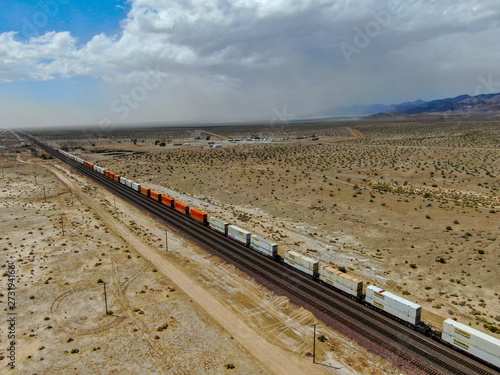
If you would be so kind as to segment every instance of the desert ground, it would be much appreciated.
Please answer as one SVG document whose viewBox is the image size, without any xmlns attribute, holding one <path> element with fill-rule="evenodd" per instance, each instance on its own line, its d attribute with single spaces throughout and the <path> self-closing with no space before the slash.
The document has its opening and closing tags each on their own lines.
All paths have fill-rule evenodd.
<svg viewBox="0 0 500 375">
<path fill-rule="evenodd" d="M 38 135 L 60 147 L 65 147 L 84 158 L 206 211 L 278 242 L 282 249 L 291 248 L 328 262 L 364 280 L 392 291 L 422 305 L 425 321 L 437 327 L 449 316 L 491 334 L 500 333 L 500 297 L 498 293 L 500 256 L 499 236 L 500 184 L 500 123 L 493 121 L 444 120 L 392 122 L 339 122 L 319 124 L 262 124 L 254 126 L 172 129 L 100 129 L 82 134 L 59 132 Z M 209 141 L 222 144 L 222 148 L 210 148 Z M 210 140 L 193 138 L 209 136 Z M 260 141 L 247 141 L 250 136 Z"/>
<path fill-rule="evenodd" d="M 169 252 L 164 251 L 164 226 L 76 173 L 63 163 L 47 158 L 38 149 L 29 150 L 8 132 L 1 132 L 0 143 L 8 146 L 0 156 L 2 164 L 0 242 L 3 285 L 0 296 L 6 317 L 2 327 L 0 357 L 2 367 L 8 368 L 7 337 L 7 265 L 15 264 L 16 330 L 16 373 L 29 374 L 97 373 L 206 374 L 310 373 L 319 374 L 399 374 L 398 368 L 358 346 L 355 342 L 320 324 L 318 331 L 317 361 L 324 365 L 313 365 L 311 360 L 312 324 L 317 321 L 311 313 L 270 292 L 233 267 L 210 255 L 175 231 L 169 231 Z M 268 236 L 276 236 L 285 229 L 271 226 L 277 220 L 257 206 L 236 205 L 183 191 L 173 192 L 174 185 L 163 184 L 163 189 L 220 216 L 236 219 L 249 226 L 252 217 L 263 216 L 261 231 Z M 297 244 L 307 240 L 319 247 L 324 239 L 310 237 L 301 227 L 291 228 Z M 102 163 L 114 163 L 112 152 L 92 154 L 102 159 Z M 110 315 L 105 314 L 104 285 Z M 103 144 L 112 145 L 119 141 L 107 140 Z"/>
</svg>

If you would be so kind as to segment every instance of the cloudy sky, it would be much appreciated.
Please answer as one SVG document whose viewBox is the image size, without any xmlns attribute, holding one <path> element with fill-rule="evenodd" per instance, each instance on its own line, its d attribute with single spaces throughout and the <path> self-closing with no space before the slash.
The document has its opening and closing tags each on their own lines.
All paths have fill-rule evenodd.
<svg viewBox="0 0 500 375">
<path fill-rule="evenodd" d="M 428 100 L 452 96 L 500 91 L 500 2 L 495 0 L 204 0 L 8 0 L 0 4 L 0 127 L 130 123 L 149 122 L 263 120 L 320 116 L 334 113 L 337 107 L 378 103 L 387 104 L 419 99 Z"/>
</svg>

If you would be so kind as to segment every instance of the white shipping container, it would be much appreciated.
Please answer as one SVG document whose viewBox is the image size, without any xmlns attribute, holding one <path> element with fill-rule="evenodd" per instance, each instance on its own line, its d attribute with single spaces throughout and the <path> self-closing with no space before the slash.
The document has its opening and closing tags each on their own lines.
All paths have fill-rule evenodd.
<svg viewBox="0 0 500 375">
<path fill-rule="evenodd" d="M 458 338 L 454 337 L 454 336 L 447 333 L 443 332 L 442 337 L 443 340 L 458 348 L 463 350 L 496 366 L 500 368 L 500 359 L 499 354 L 492 354 L 481 349 L 477 348 L 469 343 L 465 342 L 468 341 L 462 338 L 464 337 Z M 497 352 L 500 348 L 497 348 Z"/>
<path fill-rule="evenodd" d="M 231 238 L 245 245 L 249 245 L 251 237 L 251 233 L 250 232 L 238 227 L 234 225 L 229 225 L 227 235 Z"/>
<path fill-rule="evenodd" d="M 126 181 L 127 179 L 123 177 L 120 177 L 120 183 L 126 185 Z"/>
<path fill-rule="evenodd" d="M 384 290 L 373 285 L 369 285 L 366 290 L 366 301 L 374 306 L 391 314 L 409 323 L 416 324 L 420 322 L 421 316 L 421 306 Z"/>
<path fill-rule="evenodd" d="M 336 288 L 356 297 L 361 297 L 362 293 L 363 284 L 362 280 L 356 278 L 350 275 L 348 275 L 327 265 L 324 265 L 319 268 L 319 279 L 330 285 L 334 286 Z"/>
<path fill-rule="evenodd" d="M 463 324 L 450 319 L 446 319 L 443 324 L 443 335 L 446 334 L 451 337 L 470 346 L 473 346 L 478 349 L 496 356 L 500 359 L 500 340 Z"/>
<path fill-rule="evenodd" d="M 135 191 L 140 191 L 140 189 L 141 185 L 137 183 L 133 182 L 132 185 L 132 189 L 137 190 Z"/>
<path fill-rule="evenodd" d="M 284 254 L 284 261 L 291 266 L 300 270 L 314 277 L 317 275 L 319 262 L 312 258 L 301 254 L 292 250 L 287 250 Z"/>
<path fill-rule="evenodd" d="M 130 188 L 132 188 L 133 181 L 128 179 L 126 181 L 126 186 Z"/>
<path fill-rule="evenodd" d="M 215 217 L 209 217 L 208 221 L 210 228 L 217 231 L 222 233 L 227 236 L 229 223 L 221 219 L 219 219 Z"/>
<path fill-rule="evenodd" d="M 275 257 L 277 254 L 278 249 L 278 245 L 275 243 L 271 241 L 257 235 L 252 235 L 251 238 L 251 242 L 250 247 L 256 251 L 264 254 L 271 257 Z"/>
</svg>

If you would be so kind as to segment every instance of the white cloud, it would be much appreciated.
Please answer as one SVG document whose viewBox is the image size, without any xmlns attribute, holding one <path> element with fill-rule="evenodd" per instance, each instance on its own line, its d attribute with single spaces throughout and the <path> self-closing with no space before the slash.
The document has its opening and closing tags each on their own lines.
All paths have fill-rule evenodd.
<svg viewBox="0 0 500 375">
<path fill-rule="evenodd" d="M 494 46 L 499 36 L 500 5 L 497 1 L 453 0 L 357 0 L 190 0 L 130 0 L 131 8 L 119 34 L 110 36 L 99 34 L 83 45 L 77 44 L 76 37 L 67 32 L 51 32 L 24 42 L 19 41 L 14 32 L 0 34 L 0 80 L 9 81 L 23 80 L 38 81 L 77 77 L 94 77 L 119 88 L 110 91 L 119 93 L 141 84 L 152 68 L 162 71 L 162 87 L 150 93 L 142 105 L 147 111 L 136 110 L 129 118 L 163 116 L 167 109 L 176 118 L 209 115 L 213 117 L 243 113 L 265 115 L 272 114 L 273 107 L 287 106 L 290 112 L 309 114 L 339 105 L 405 100 L 436 93 L 437 85 L 453 94 L 473 91 L 477 84 L 477 76 L 495 73 L 500 53 Z M 358 29 L 363 33 L 371 32 L 362 48 L 355 45 Z M 358 49 L 347 60 L 340 46 L 342 42 Z M 151 103 L 164 107 L 156 111 Z M 161 101 L 166 97 L 171 98 L 165 103 Z"/>
</svg>

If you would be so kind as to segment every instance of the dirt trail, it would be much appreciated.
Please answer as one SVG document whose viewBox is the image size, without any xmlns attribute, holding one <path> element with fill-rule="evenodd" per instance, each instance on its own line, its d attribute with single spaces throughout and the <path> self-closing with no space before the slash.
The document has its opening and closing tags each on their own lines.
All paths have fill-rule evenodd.
<svg viewBox="0 0 500 375">
<path fill-rule="evenodd" d="M 163 257 L 154 249 L 132 234 L 129 229 L 114 218 L 102 207 L 80 189 L 78 185 L 66 177 L 62 172 L 51 166 L 44 166 L 49 170 L 71 190 L 86 205 L 90 208 L 108 225 L 110 230 L 123 239 L 141 255 L 150 262 L 163 274 L 175 282 L 180 289 L 189 296 L 208 314 L 227 331 L 250 353 L 255 357 L 266 371 L 273 374 L 293 375 L 308 374 L 323 374 L 324 370 L 309 363 L 300 362 L 287 354 L 284 350 L 271 344 L 243 322 L 240 318 L 212 296 L 209 292 L 197 284 L 184 273 Z M 351 373 L 344 369 L 336 372 L 344 374 Z"/>
</svg>

